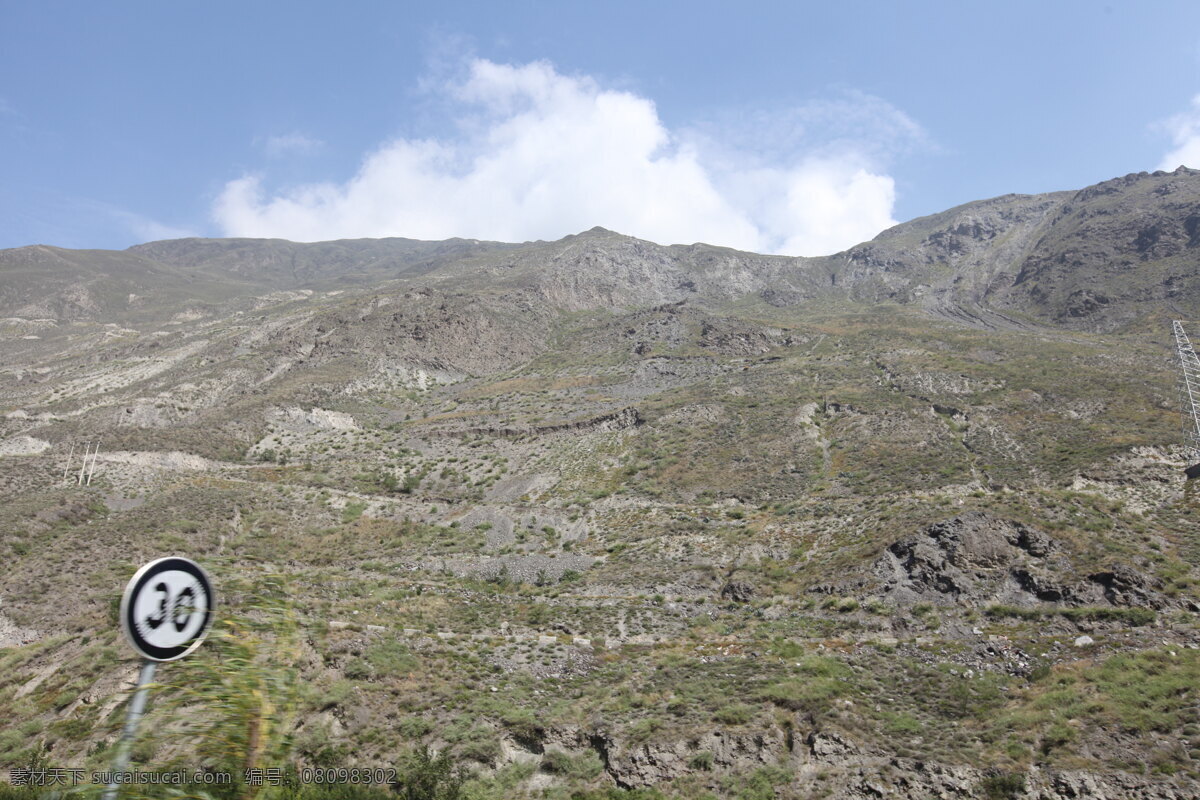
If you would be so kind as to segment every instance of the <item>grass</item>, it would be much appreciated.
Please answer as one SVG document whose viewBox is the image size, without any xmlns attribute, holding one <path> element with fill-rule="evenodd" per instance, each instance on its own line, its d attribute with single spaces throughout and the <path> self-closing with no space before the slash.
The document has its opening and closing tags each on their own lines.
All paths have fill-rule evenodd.
<svg viewBox="0 0 1200 800">
<path fill-rule="evenodd" d="M 764 699 L 789 710 L 813 713 L 826 708 L 829 701 L 848 690 L 849 671 L 839 660 L 818 656 L 806 656 L 794 666 L 794 676 L 769 684 L 761 694 Z"/>
<path fill-rule="evenodd" d="M 1115 622 L 1135 627 L 1145 626 L 1154 622 L 1157 615 L 1153 609 L 1134 607 L 1092 607 L 1032 608 L 1003 605 L 988 606 L 985 613 L 989 616 L 997 619 L 1012 618 L 1028 620 L 1035 620 L 1055 616 L 1061 616 L 1074 621 L 1092 621 Z"/>
<path fill-rule="evenodd" d="M 1181 605 L 1196 596 L 1194 510 L 1174 501 L 1169 479 L 1070 489 L 1077 473 L 1104 476 L 1111 455 L 1175 440 L 1174 419 L 1154 402 L 1171 378 L 1132 339 L 1105 346 L 935 326 L 900 312 L 842 309 L 819 320 L 787 309 L 757 308 L 752 311 L 801 343 L 734 358 L 690 327 L 679 345 L 655 344 L 661 364 L 609 349 L 604 337 L 626 330 L 615 318 L 581 312 L 548 356 L 530 366 L 450 387 L 348 400 L 330 384 L 295 384 L 258 404 L 291 404 L 291 390 L 324 407 L 347 402 L 366 431 L 230 475 L 172 475 L 138 508 L 114 513 L 63 492 L 29 492 L 0 508 L 0 553 L 15 559 L 3 577 L 4 613 L 28 628 L 65 631 L 60 651 L 40 645 L 0 650 L 0 717 L 14 723 L 0 738 L 0 758 L 24 757 L 39 736 L 82 751 L 102 724 L 93 714 L 64 710 L 87 693 L 102 692 L 127 656 L 111 633 L 108 604 L 136 565 L 160 548 L 187 549 L 226 578 L 258 562 L 290 565 L 306 627 L 301 755 L 312 763 L 391 763 L 410 747 L 443 741 L 457 760 L 491 770 L 470 782 L 477 797 L 522 797 L 537 770 L 549 798 L 608 797 L 601 756 L 593 749 L 543 752 L 540 764 L 503 765 L 501 740 L 517 739 L 533 750 L 567 730 L 609 736 L 623 747 L 687 746 L 716 731 L 775 742 L 786 721 L 800 743 L 812 721 L 893 755 L 994 768 L 976 792 L 1001 799 L 1019 791 L 1015 778 L 1027 764 L 1136 769 L 1088 739 L 1094 731 L 1114 731 L 1147 771 L 1168 769 L 1151 755 L 1160 737 L 1200 750 L 1193 714 L 1196 667 L 1192 651 L 1111 654 L 1106 645 L 1068 652 L 1056 666 L 1021 635 L 1056 618 L 1141 629 L 1157 620 L 1147 608 L 987 609 L 1042 666 L 1029 677 L 965 672 L 952 630 L 989 623 L 948 607 L 915 606 L 895 646 L 874 648 L 870 640 L 890 634 L 896 609 L 855 589 L 812 595 L 813 584 L 858 577 L 888 543 L 963 510 L 983 510 L 1046 530 L 1081 574 L 1119 562 L 1137 564 Z M 571 550 L 603 560 L 565 573 L 559 583 L 462 577 L 442 565 L 486 557 L 484 526 L 441 524 L 482 503 L 516 523 L 513 551 L 550 552 L 582 530 Z M 543 420 L 582 419 L 633 402 L 647 422 L 629 431 L 498 439 L 479 434 L 421 438 L 422 416 L 446 425 L 479 418 L 512 428 Z M 701 783 L 612 794 L 621 797 L 786 797 L 786 771 L 728 773 L 703 743 L 686 761 Z M 226 431 L 207 443 L 191 431 L 126 431 L 114 446 L 214 453 L 242 434 Z M 49 626 L 21 598 L 46 597 L 46 574 L 62 568 L 83 569 L 79 597 Z M 717 594 L 729 575 L 755 586 L 749 604 L 722 603 Z M 14 698 L 18 687 L 56 658 L 64 669 L 30 697 Z M 493 497 L 501 478 L 550 477 L 521 497 Z M 646 389 L 629 378 L 657 364 L 679 376 Z M 811 426 L 792 422 L 799 406 L 817 403 Z M 603 645 L 619 636 L 618 622 L 644 644 Z M 27 481 L 8 460 L 0 460 L 0 478 Z M 1193 620 L 1162 612 L 1162 622 L 1192 627 Z M 48 521 L 37 515 L 50 506 L 68 511 Z M 574 635 L 593 638 L 591 649 L 568 644 Z M 816 435 L 831 447 L 827 468 Z"/>
<path fill-rule="evenodd" d="M 1156 650 L 1114 655 L 1097 664 L 1082 661 L 1054 668 L 1016 697 L 993 723 L 991 737 L 998 741 L 1008 735 L 1045 755 L 1071 750 L 1080 741 L 1082 732 L 1107 730 L 1134 737 L 1178 735 L 1185 730 L 1193 730 L 1200 720 L 1196 712 L 1197 682 L 1200 678 L 1200 652 L 1184 649 L 1175 651 Z M 1186 743 L 1200 744 L 1200 737 L 1193 735 L 1186 738 Z"/>
<path fill-rule="evenodd" d="M 1027 785 L 1024 774 L 998 772 L 984 777 L 979 784 L 979 788 L 987 800 L 1017 800 L 1024 792 Z"/>
</svg>

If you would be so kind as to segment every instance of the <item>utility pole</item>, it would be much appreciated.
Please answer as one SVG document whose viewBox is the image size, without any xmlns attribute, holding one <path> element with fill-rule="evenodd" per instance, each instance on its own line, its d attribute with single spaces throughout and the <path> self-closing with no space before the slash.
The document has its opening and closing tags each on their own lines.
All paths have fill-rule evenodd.
<svg viewBox="0 0 1200 800">
<path fill-rule="evenodd" d="M 1187 457 L 1189 465 L 1184 471 L 1189 479 L 1200 477 L 1200 361 L 1186 333 L 1180 320 L 1174 320 L 1173 327 L 1175 340 L 1181 371 L 1179 390 Z"/>
<path fill-rule="evenodd" d="M 96 466 L 96 462 L 100 448 L 100 444 L 98 441 L 92 457 L 91 466 L 88 473 L 86 484 L 90 485 Z"/>
<path fill-rule="evenodd" d="M 84 447 L 84 453 L 79 473 L 77 479 L 77 485 L 83 485 L 85 472 L 87 465 L 87 461 L 90 447 L 90 443 L 85 442 Z"/>
<path fill-rule="evenodd" d="M 70 464 L 72 459 L 75 446 L 75 442 L 72 440 L 70 448 L 64 469 L 63 477 L 62 479 L 65 486 L 69 477 Z"/>
</svg>

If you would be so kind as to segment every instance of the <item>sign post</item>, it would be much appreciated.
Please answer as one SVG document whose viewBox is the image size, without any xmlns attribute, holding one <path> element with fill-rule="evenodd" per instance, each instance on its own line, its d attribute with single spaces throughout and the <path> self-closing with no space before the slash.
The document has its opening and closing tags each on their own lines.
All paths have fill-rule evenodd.
<svg viewBox="0 0 1200 800">
<path fill-rule="evenodd" d="M 168 557 L 153 561 L 140 568 L 127 585 L 120 606 L 121 627 L 130 645 L 143 656 L 143 663 L 114 759 L 112 779 L 101 800 L 115 800 L 127 766 L 131 749 L 158 663 L 180 659 L 199 647 L 211 626 L 216 598 L 206 572 L 192 560 L 179 557 Z"/>
</svg>

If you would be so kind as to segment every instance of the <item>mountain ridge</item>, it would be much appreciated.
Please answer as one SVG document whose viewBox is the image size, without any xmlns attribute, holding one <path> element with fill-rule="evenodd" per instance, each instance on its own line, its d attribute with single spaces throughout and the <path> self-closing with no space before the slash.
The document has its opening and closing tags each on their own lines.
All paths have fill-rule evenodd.
<svg viewBox="0 0 1200 800">
<path fill-rule="evenodd" d="M 299 243 L 276 239 L 180 239 L 145 243 L 120 251 L 73 251 L 39 245 L 0 251 L 0 273 L 7 279 L 0 295 L 0 314 L 20 317 L 36 312 L 62 319 L 124 313 L 118 289 L 130 296 L 159 291 L 169 303 L 184 303 L 178 282 L 186 283 L 198 302 L 221 302 L 266 290 L 354 289 L 399 280 L 443 286 L 456 281 L 471 289 L 534 289 L 546 302 L 571 310 L 610 305 L 651 305 L 682 300 L 725 302 L 753 293 L 778 306 L 833 300 L 912 303 L 945 317 L 979 325 L 985 317 L 1003 324 L 1041 324 L 1080 330 L 1115 330 L 1154 313 L 1200 316 L 1200 270 L 1190 258 L 1200 244 L 1200 172 L 1182 167 L 1173 172 L 1133 173 L 1076 191 L 1034 195 L 1011 194 L 965 204 L 898 225 L 840 253 L 818 257 L 770 256 L 702 243 L 664 246 L 597 227 L 550 242 L 501 243 L 462 239 L 431 241 L 395 238 Z M 1014 322 L 1013 314 L 1026 315 L 1028 322 Z"/>
</svg>

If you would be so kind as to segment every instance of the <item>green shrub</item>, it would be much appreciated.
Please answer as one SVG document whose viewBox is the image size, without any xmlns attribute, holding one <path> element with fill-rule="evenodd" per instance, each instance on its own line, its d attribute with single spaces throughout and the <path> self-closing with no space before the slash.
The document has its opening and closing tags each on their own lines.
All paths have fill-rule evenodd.
<svg viewBox="0 0 1200 800">
<path fill-rule="evenodd" d="M 372 670 L 369 664 L 361 658 L 355 657 L 351 657 L 344 666 L 343 670 L 345 677 L 350 680 L 368 680 L 372 675 Z"/>
<path fill-rule="evenodd" d="M 653 737 L 655 733 L 662 729 L 664 726 L 662 721 L 653 717 L 648 717 L 639 720 L 628 727 L 627 732 L 631 740 L 637 742 L 643 742 L 648 740 Z"/>
<path fill-rule="evenodd" d="M 569 754 L 561 751 L 547 751 L 543 757 L 540 766 L 541 770 L 550 774 L 565 775 L 569 773 L 572 764 L 572 760 Z"/>
<path fill-rule="evenodd" d="M 921 732 L 922 726 L 918 720 L 910 715 L 901 713 L 902 714 L 888 714 L 884 716 L 886 720 L 883 728 L 885 733 L 895 735 L 916 734 Z"/>
<path fill-rule="evenodd" d="M 561 751 L 547 751 L 544 756 L 540 768 L 546 772 L 572 778 L 583 781 L 591 781 L 603 773 L 604 767 L 600 757 L 593 751 L 589 750 L 574 756 Z"/>
<path fill-rule="evenodd" d="M 770 684 L 763 692 L 762 698 L 789 710 L 815 712 L 824 708 L 832 698 L 846 692 L 849 687 L 846 680 L 851 674 L 846 666 L 834 658 L 814 655 L 808 655 L 799 661 L 795 669 L 799 677 L 790 678 Z"/>
<path fill-rule="evenodd" d="M 516 707 L 511 706 L 500 709 L 500 720 L 516 739 L 524 741 L 533 741 L 541 738 L 543 726 L 532 710 L 526 707 Z"/>
<path fill-rule="evenodd" d="M 349 749 L 345 743 L 335 743 L 327 725 L 310 725 L 305 731 L 296 738 L 294 745 L 296 751 L 316 767 L 325 768 L 337 767 L 343 765 L 349 753 Z"/>
<path fill-rule="evenodd" d="M 988 800 L 1015 800 L 1025 792 L 1026 785 L 1025 776 L 1019 773 L 1005 773 L 1001 772 L 984 777 L 978 786 Z"/>
<path fill-rule="evenodd" d="M 376 675 L 387 677 L 398 676 L 411 673 L 419 669 L 420 661 L 404 643 L 394 639 L 374 643 L 367 648 L 364 657 Z"/>
<path fill-rule="evenodd" d="M 342 512 L 341 519 L 344 524 L 352 522 L 356 520 L 362 515 L 366 508 L 367 504 L 363 501 L 352 501 L 346 505 Z"/>
<path fill-rule="evenodd" d="M 985 613 L 990 617 L 998 619 L 1005 618 L 1013 618 L 1027 620 L 1035 620 L 1054 615 L 1060 615 L 1074 621 L 1082 620 L 1093 621 L 1114 621 L 1137 627 L 1144 626 L 1153 623 L 1156 618 L 1156 612 L 1152 609 L 1137 607 L 1128 608 L 1117 607 L 1030 608 L 1007 605 L 994 605 L 987 608 Z"/>
<path fill-rule="evenodd" d="M 29 786 L 14 786 L 6 783 L 0 784 L 0 800 L 38 800 L 43 790 L 39 787 Z"/>
<path fill-rule="evenodd" d="M 779 767 L 761 767 L 749 775 L 741 774 L 727 776 L 723 782 L 730 796 L 739 800 L 773 800 L 777 797 L 776 787 L 789 782 L 792 774 L 786 769 Z"/>
<path fill-rule="evenodd" d="M 249 581 L 228 580 L 226 584 L 231 597 L 241 593 L 254 599 L 236 614 L 225 610 L 203 646 L 188 659 L 172 664 L 169 682 L 164 682 L 165 697 L 160 702 L 165 718 L 181 724 L 170 727 L 171 736 L 188 743 L 195 752 L 199 765 L 236 774 L 247 768 L 283 766 L 289 754 L 291 727 L 298 712 L 299 694 L 297 681 L 300 646 L 299 628 L 285 577 L 264 573 Z"/>
<path fill-rule="evenodd" d="M 443 751 L 435 756 L 426 747 L 416 751 L 408 757 L 402 767 L 399 779 L 392 787 L 395 793 L 405 800 L 458 800 L 464 796 L 462 787 L 466 777 L 464 772 L 460 766 L 455 766 L 449 754 Z"/>
<path fill-rule="evenodd" d="M 789 661 L 795 661 L 804 657 L 808 650 L 804 645 L 794 641 L 783 639 L 774 639 L 770 646 L 770 652 L 782 659 Z"/>
<path fill-rule="evenodd" d="M 423 717 L 415 716 L 408 716 L 399 723 L 398 729 L 402 736 L 410 740 L 419 740 L 428 734 L 433 728 L 433 724 L 428 720 Z"/>
<path fill-rule="evenodd" d="M 1053 750 L 1062 747 L 1070 742 L 1074 737 L 1074 732 L 1071 727 L 1061 722 L 1056 722 L 1043 734 L 1041 742 L 1041 750 L 1043 754 L 1048 754 Z"/>
<path fill-rule="evenodd" d="M 730 704 L 723 707 L 716 711 L 713 716 L 716 721 L 726 725 L 741 725 L 746 723 L 755 717 L 755 709 L 751 706 L 744 704 Z"/>
<path fill-rule="evenodd" d="M 489 730 L 481 727 L 472 729 L 463 740 L 455 749 L 457 754 L 462 758 L 488 766 L 492 766 L 499 760 L 502 751 L 499 739 Z"/>
</svg>

